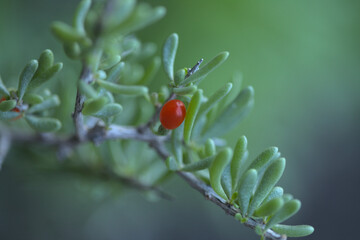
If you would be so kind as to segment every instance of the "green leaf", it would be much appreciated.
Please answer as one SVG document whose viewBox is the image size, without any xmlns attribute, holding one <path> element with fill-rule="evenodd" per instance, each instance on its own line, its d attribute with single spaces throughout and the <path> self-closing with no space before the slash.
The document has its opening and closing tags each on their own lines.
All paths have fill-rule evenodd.
<svg viewBox="0 0 360 240">
<path fill-rule="evenodd" d="M 2 80 L 1 75 L 0 78 L 0 94 L 3 95 L 8 96 L 6 97 L 10 96 L 10 94 L 6 87 L 5 86 Z"/>
<path fill-rule="evenodd" d="M 53 23 L 52 22 L 51 29 L 56 38 L 65 43 L 78 42 L 84 42 L 85 35 L 74 28 L 65 23 L 57 21 Z"/>
<path fill-rule="evenodd" d="M 66 42 L 63 44 L 63 48 L 66 55 L 71 59 L 75 60 L 79 58 L 82 52 L 81 48 L 79 44 L 80 43 L 74 42 Z"/>
<path fill-rule="evenodd" d="M 237 187 L 239 181 L 243 172 L 245 171 L 244 164 L 248 154 L 247 153 L 247 139 L 245 136 L 241 136 L 238 140 L 236 144 L 234 149 L 234 153 L 232 158 L 230 168 L 231 172 L 232 186 L 232 191 L 234 192 Z"/>
<path fill-rule="evenodd" d="M 120 76 L 120 75 L 124 69 L 125 65 L 125 63 L 124 62 L 120 62 L 113 67 L 111 69 L 108 75 L 107 80 L 107 81 L 112 82 L 117 82 L 119 80 Z"/>
<path fill-rule="evenodd" d="M 146 69 L 142 78 L 137 84 L 141 85 L 145 85 L 151 82 L 152 80 L 155 76 L 161 64 L 161 60 L 160 57 L 154 57 L 150 64 Z"/>
<path fill-rule="evenodd" d="M 163 65 L 165 72 L 170 80 L 173 81 L 174 81 L 174 65 L 176 53 L 178 46 L 178 36 L 176 33 L 172 33 L 167 39 L 163 47 L 162 57 Z"/>
<path fill-rule="evenodd" d="M 99 95 L 98 94 L 94 88 L 89 84 L 83 81 L 78 81 L 78 87 L 81 93 L 87 97 L 88 98 L 95 98 Z"/>
<path fill-rule="evenodd" d="M 191 86 L 175 88 L 173 88 L 173 92 L 178 95 L 185 95 L 192 94 L 197 91 L 197 86 L 195 85 L 191 85 Z"/>
<path fill-rule="evenodd" d="M 214 141 L 212 139 L 208 139 L 205 143 L 205 144 L 204 148 L 205 156 L 208 157 L 212 156 L 216 154 L 216 147 Z"/>
<path fill-rule="evenodd" d="M 182 143 L 183 135 L 184 123 L 183 123 L 177 128 L 172 130 L 171 137 L 171 143 L 172 151 L 175 157 L 175 158 L 179 164 L 182 164 L 183 160 L 183 154 Z"/>
<path fill-rule="evenodd" d="M 202 105 L 200 108 L 196 122 L 194 129 L 194 138 L 199 138 L 202 132 L 204 127 L 206 127 L 207 124 L 211 123 L 211 119 L 209 119 L 206 115 L 210 110 L 214 110 L 218 105 L 217 103 L 218 103 L 228 94 L 232 87 L 232 83 L 228 83 L 222 88 L 221 88 L 217 91 L 204 103 Z"/>
<path fill-rule="evenodd" d="M 221 184 L 224 191 L 228 198 L 229 199 L 233 198 L 232 197 L 232 191 L 231 180 L 230 165 L 228 164 L 225 168 L 221 177 Z"/>
<path fill-rule="evenodd" d="M 178 170 L 178 166 L 176 161 L 174 157 L 170 156 L 165 160 L 167 161 L 165 161 L 167 168 L 171 171 L 176 171 Z"/>
<path fill-rule="evenodd" d="M 86 34 L 85 29 L 85 19 L 88 12 L 90 8 L 91 4 L 91 0 L 82 0 L 78 5 L 78 6 L 75 12 L 73 24 L 76 31 L 80 33 L 81 35 L 85 35 Z"/>
<path fill-rule="evenodd" d="M 84 106 L 82 112 L 85 115 L 91 115 L 96 113 L 102 109 L 107 102 L 107 98 L 105 97 L 100 97 L 98 98 L 91 98 L 87 100 L 84 102 Z"/>
<path fill-rule="evenodd" d="M 241 212 L 245 215 L 248 209 L 249 203 L 250 200 L 254 190 L 257 180 L 258 177 L 257 172 L 255 169 L 249 169 L 244 175 L 241 181 L 238 185 L 238 196 L 237 198 Z"/>
<path fill-rule="evenodd" d="M 110 28 L 106 31 L 108 35 L 109 34 L 115 33 L 121 35 L 127 35 L 127 34 L 141 29 L 155 22 L 160 19 L 165 15 L 166 11 L 165 7 L 160 7 L 152 8 L 149 4 L 145 3 L 138 3 L 134 10 L 129 17 L 120 24 L 111 28 Z"/>
<path fill-rule="evenodd" d="M 95 77 L 95 78 L 104 79 L 106 79 L 107 75 L 105 71 L 103 70 L 98 70 L 97 72 L 96 70 Z"/>
<path fill-rule="evenodd" d="M 301 206 L 301 202 L 299 200 L 295 199 L 285 202 L 285 203 L 281 209 L 274 214 L 266 224 L 266 227 L 267 229 L 273 227 L 274 225 L 282 222 L 289 218 L 298 212 Z"/>
<path fill-rule="evenodd" d="M 174 80 L 176 86 L 179 86 L 185 78 L 186 74 L 185 69 L 181 69 L 179 70 L 175 73 Z"/>
<path fill-rule="evenodd" d="M 7 112 L 5 111 L 9 111 L 11 110 L 16 106 L 17 102 L 16 100 L 5 100 L 1 102 L 0 105 L 0 111 Z"/>
<path fill-rule="evenodd" d="M 271 147 L 261 152 L 263 153 L 259 154 L 251 164 L 249 167 L 250 168 L 256 169 L 258 171 L 264 166 L 272 160 L 279 157 L 278 148 L 276 147 Z"/>
<path fill-rule="evenodd" d="M 277 186 L 275 187 L 274 187 L 263 202 L 265 203 L 275 198 L 280 197 L 283 195 L 284 191 L 282 187 Z"/>
<path fill-rule="evenodd" d="M 49 49 L 45 49 L 41 54 L 38 61 L 38 65 L 39 65 L 37 70 L 34 76 L 34 78 L 42 74 L 49 68 L 52 66 L 53 66 L 54 58 L 54 56 L 51 50 Z"/>
<path fill-rule="evenodd" d="M 188 143 L 190 141 L 191 133 L 197 114 L 200 108 L 202 96 L 202 90 L 198 90 L 192 97 L 186 113 L 184 128 L 184 139 L 185 143 Z"/>
<path fill-rule="evenodd" d="M 23 100 L 24 102 L 29 104 L 32 105 L 38 104 L 44 101 L 44 98 L 40 95 L 33 93 L 29 93 L 29 92 L 24 95 Z"/>
<path fill-rule="evenodd" d="M 113 93 L 127 95 L 136 95 L 134 96 L 140 95 L 144 95 L 148 93 L 148 88 L 144 86 L 137 86 L 133 85 L 133 86 L 126 85 L 122 85 L 114 83 L 108 81 L 100 80 L 101 79 L 97 80 L 97 82 L 100 86 L 109 91 Z"/>
<path fill-rule="evenodd" d="M 252 87 L 248 87 L 240 92 L 239 96 L 235 99 L 233 103 L 229 105 L 223 113 L 215 119 L 214 123 L 206 129 L 205 128 L 203 138 L 207 138 L 220 136 L 231 130 L 233 128 L 238 125 L 238 124 L 244 117 L 248 115 L 249 112 L 253 105 L 254 91 Z"/>
<path fill-rule="evenodd" d="M 284 204 L 284 201 L 282 197 L 277 197 L 279 198 L 275 198 L 263 204 L 254 212 L 254 216 L 257 217 L 263 217 L 270 216 L 277 212 Z"/>
<path fill-rule="evenodd" d="M 314 232 L 314 228 L 312 226 L 308 225 L 288 225 L 277 224 L 271 228 L 276 232 L 280 234 L 284 234 L 289 237 L 302 237 L 307 236 L 313 233 Z"/>
<path fill-rule="evenodd" d="M 123 0 L 119 1 L 112 1 L 111 4 L 111 10 L 112 14 L 108 14 L 104 20 L 103 26 L 107 29 L 112 29 L 117 26 L 121 23 L 128 18 L 133 11 L 136 5 L 136 0 Z"/>
<path fill-rule="evenodd" d="M 222 187 L 221 182 L 221 177 L 224 170 L 227 165 L 230 161 L 232 153 L 232 152 L 231 148 L 225 148 L 218 153 L 215 158 L 209 169 L 210 177 L 210 182 L 211 186 L 218 195 L 226 200 L 228 200 L 228 199 Z"/>
<path fill-rule="evenodd" d="M 57 73 L 62 70 L 63 66 L 63 63 L 59 62 L 61 63 L 57 63 L 49 68 L 41 74 L 37 76 L 32 79 L 28 87 L 32 89 L 37 87 L 49 80 Z"/>
<path fill-rule="evenodd" d="M 42 117 L 38 117 L 30 115 L 26 115 L 25 118 L 28 124 L 34 129 L 40 132 L 51 132 L 59 130 L 61 127 L 61 123 L 58 119 Z"/>
<path fill-rule="evenodd" d="M 23 97 L 29 84 L 33 77 L 38 67 L 38 61 L 36 60 L 31 60 L 25 67 L 22 72 L 20 76 L 18 88 L 18 95 L 20 101 Z"/>
<path fill-rule="evenodd" d="M 202 114 L 207 114 L 209 110 L 213 108 L 216 104 L 228 94 L 232 88 L 232 83 L 227 83 L 226 85 L 215 92 L 201 107 L 199 111 L 199 116 L 204 115 Z"/>
<path fill-rule="evenodd" d="M 232 103 L 239 94 L 241 90 L 242 77 L 241 73 L 235 73 L 232 78 L 231 83 L 232 83 L 232 87 L 230 91 L 218 104 L 218 106 L 221 106 L 223 110 L 224 109 Z"/>
<path fill-rule="evenodd" d="M 0 120 L 8 120 L 16 118 L 21 115 L 19 114 L 21 113 L 15 112 L 4 112 L 0 111 Z"/>
<path fill-rule="evenodd" d="M 210 167 L 212 163 L 214 160 L 215 156 L 210 156 L 203 159 L 202 159 L 199 161 L 191 163 L 186 165 L 182 168 L 179 170 L 184 171 L 192 172 L 202 170 Z"/>
<path fill-rule="evenodd" d="M 31 113 L 40 112 L 48 109 L 53 108 L 60 105 L 60 100 L 58 96 L 56 95 L 54 95 L 49 98 L 38 104 L 34 105 L 28 109 L 27 113 Z"/>
<path fill-rule="evenodd" d="M 168 87 L 167 87 L 163 85 L 162 87 L 161 85 L 161 87 L 158 94 L 158 98 L 159 102 L 164 103 L 167 98 L 168 100 L 168 98 L 170 94 Z M 180 98 L 179 100 L 181 100 Z"/>
<path fill-rule="evenodd" d="M 114 54 L 110 56 L 105 57 L 107 58 L 101 60 L 99 67 L 99 69 L 106 70 L 107 70 L 114 67 L 115 65 L 120 63 L 121 59 L 121 56 L 119 55 Z"/>
<path fill-rule="evenodd" d="M 183 81 L 182 85 L 185 85 L 189 83 L 193 82 L 197 84 L 204 78 L 212 71 L 220 65 L 228 58 L 229 54 L 228 52 L 221 52 L 206 64 L 203 67 L 199 68 L 199 70 Z"/>
<path fill-rule="evenodd" d="M 282 196 L 285 202 L 287 202 L 293 199 L 293 196 L 290 194 L 285 194 Z"/>
<path fill-rule="evenodd" d="M 123 109 L 121 105 L 116 103 L 110 103 L 108 104 L 107 104 L 99 111 L 94 114 L 93 115 L 93 116 L 98 117 L 104 119 L 117 115 L 121 113 Z"/>
<path fill-rule="evenodd" d="M 270 192 L 274 186 L 278 181 L 282 175 L 285 167 L 285 160 L 284 158 L 280 158 L 276 160 L 266 169 L 266 170 L 258 186 L 251 202 L 249 206 L 248 212 L 247 212 L 249 216 L 251 216 L 256 208 L 259 206 Z"/>
</svg>

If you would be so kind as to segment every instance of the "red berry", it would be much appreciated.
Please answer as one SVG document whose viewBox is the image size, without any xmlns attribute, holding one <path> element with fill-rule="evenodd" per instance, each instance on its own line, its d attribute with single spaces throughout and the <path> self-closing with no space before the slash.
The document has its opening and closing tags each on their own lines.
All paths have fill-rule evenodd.
<svg viewBox="0 0 360 240">
<path fill-rule="evenodd" d="M 0 103 L 6 100 L 6 99 L 7 98 L 3 97 L 0 99 Z"/>
<path fill-rule="evenodd" d="M 186 113 L 186 109 L 184 104 L 181 100 L 173 99 L 175 100 L 171 100 L 164 104 L 160 112 L 160 121 L 163 126 L 167 129 L 174 129 L 180 126 L 183 121 L 184 121 Z"/>
</svg>

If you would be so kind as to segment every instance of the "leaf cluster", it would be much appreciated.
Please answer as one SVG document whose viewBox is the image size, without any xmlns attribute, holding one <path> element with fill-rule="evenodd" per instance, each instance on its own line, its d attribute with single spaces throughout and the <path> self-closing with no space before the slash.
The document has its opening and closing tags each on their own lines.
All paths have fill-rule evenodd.
<svg viewBox="0 0 360 240">
<path fill-rule="evenodd" d="M 100 125 L 106 132 L 116 125 L 136 126 L 139 133 L 150 134 L 156 141 L 149 140 L 150 144 L 164 144 L 165 148 L 171 153 L 166 160 L 166 166 L 159 160 L 153 149 L 142 142 L 131 140 L 106 141 L 97 146 L 89 143 L 79 146 L 67 160 L 78 168 L 79 162 L 94 169 L 105 169 L 118 176 L 131 177 L 142 183 L 154 186 L 164 181 L 175 172 L 190 172 L 199 179 L 210 186 L 218 196 L 231 206 L 237 209 L 236 219 L 243 223 L 247 222 L 250 218 L 257 222 L 256 232 L 263 237 L 267 230 L 271 229 L 278 233 L 296 237 L 310 235 L 314 229 L 307 225 L 290 226 L 281 224 L 300 210 L 301 203 L 277 185 L 284 171 L 286 160 L 281 156 L 276 147 L 267 148 L 255 158 L 250 158 L 247 148 L 247 137 L 241 136 L 233 147 L 229 146 L 222 136 L 236 127 L 250 112 L 254 104 L 254 90 L 251 86 L 241 87 L 242 80 L 240 74 L 236 74 L 212 94 L 205 93 L 199 84 L 205 80 L 208 75 L 227 60 L 229 53 L 225 51 L 208 60 L 201 59 L 192 67 L 181 66 L 175 67 L 179 37 L 175 32 L 168 37 L 162 49 L 161 57 L 156 56 L 156 45 L 152 43 L 143 43 L 136 37 L 135 32 L 155 22 L 164 16 L 166 10 L 162 7 L 152 7 L 146 3 L 138 3 L 134 0 L 121 0 L 111 1 L 111 8 L 107 2 L 100 1 L 82 0 L 77 8 L 72 25 L 62 22 L 54 22 L 51 27 L 54 36 L 61 42 L 68 57 L 80 61 L 83 65 L 82 73 L 77 81 L 78 96 L 77 100 L 87 129 L 95 129 Z M 59 98 L 47 90 L 39 93 L 40 86 L 62 69 L 62 63 L 54 63 L 53 53 L 46 49 L 37 60 L 31 60 L 25 67 L 20 76 L 17 89 L 7 89 L 0 78 L 0 120 L 12 120 L 23 116 L 32 128 L 40 132 L 57 131 L 61 126 L 60 120 L 49 117 L 50 111 L 61 104 Z M 159 110 L 164 103 L 175 98 L 184 102 L 187 109 L 185 120 L 179 127 L 171 131 L 163 129 L 158 120 Z M 161 64 L 168 79 L 161 87 L 154 92 L 150 92 L 149 87 Z"/>
<path fill-rule="evenodd" d="M 20 75 L 17 89 L 7 88 L 0 77 L 0 93 L 1 97 L 0 108 L 0 120 L 11 120 L 13 121 L 23 117 L 31 128 L 40 132 L 50 132 L 59 130 L 61 127 L 61 122 L 57 119 L 48 116 L 51 110 L 60 105 L 60 100 L 58 96 L 52 93 L 47 89 L 40 91 L 41 85 L 53 78 L 63 67 L 62 63 L 54 63 L 54 56 L 51 50 L 47 49 L 41 53 L 38 59 L 31 60 L 24 68 Z"/>
</svg>

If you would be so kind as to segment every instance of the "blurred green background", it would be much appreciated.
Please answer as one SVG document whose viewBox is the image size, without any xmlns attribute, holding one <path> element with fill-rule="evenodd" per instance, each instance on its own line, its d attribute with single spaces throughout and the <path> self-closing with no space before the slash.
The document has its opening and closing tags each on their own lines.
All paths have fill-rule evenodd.
<svg viewBox="0 0 360 240">
<path fill-rule="evenodd" d="M 230 57 L 226 63 L 209 76 L 202 84 L 207 96 L 229 80 L 234 72 L 241 71 L 244 78 L 243 84 L 255 86 L 255 107 L 248 118 L 234 131 L 226 137 L 232 145 L 237 137 L 244 134 L 248 137 L 250 156 L 254 157 L 268 146 L 276 145 L 287 159 L 287 169 L 280 183 L 286 191 L 302 201 L 302 210 L 287 223 L 310 224 L 315 227 L 315 233 L 305 239 L 356 239 L 357 235 L 360 194 L 357 186 L 360 182 L 359 168 L 360 102 L 360 0 L 249 1 L 235 0 L 211 1 L 201 0 L 168 1 L 152 0 L 151 5 L 164 5 L 167 9 L 167 15 L 161 21 L 138 33 L 142 40 L 155 42 L 161 45 L 169 34 L 177 32 L 180 38 L 176 68 L 191 66 L 202 57 L 207 61 L 220 51 L 226 50 L 230 52 Z M 19 170 L 23 167 L 10 162 L 18 157 L 27 158 L 26 153 L 20 154 L 12 151 L 0 174 L 0 239 L 110 239 L 259 239 L 252 231 L 242 226 L 217 207 L 209 202 L 175 176 L 165 187 L 166 191 L 176 197 L 173 201 L 148 202 L 146 196 L 135 191 L 120 191 L 106 195 L 106 188 L 96 181 L 89 189 L 81 190 L 81 181 L 65 176 L 41 176 L 36 172 Z M 58 76 L 62 90 L 66 89 L 64 101 L 74 101 L 74 84 L 81 66 L 65 58 L 60 45 L 51 35 L 48 25 L 55 20 L 69 21 L 78 2 L 70 0 L 57 1 L 41 0 L 26 1 L 16 0 L 0 0 L 0 74 L 9 85 L 15 86 L 19 72 L 30 59 L 38 56 L 42 50 L 49 48 L 54 51 L 56 59 L 64 62 L 64 71 Z M 159 85 L 165 84 L 165 75 L 160 71 L 155 82 Z M 70 122 L 71 108 L 62 110 L 63 118 Z"/>
</svg>

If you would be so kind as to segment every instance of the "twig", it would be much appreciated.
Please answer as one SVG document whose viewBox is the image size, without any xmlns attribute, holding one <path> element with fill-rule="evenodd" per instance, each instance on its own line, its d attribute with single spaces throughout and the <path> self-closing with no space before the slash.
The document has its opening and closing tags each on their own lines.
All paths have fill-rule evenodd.
<svg viewBox="0 0 360 240">
<path fill-rule="evenodd" d="M 167 139 L 167 137 L 154 135 L 150 130 L 141 133 L 137 128 L 131 127 L 126 127 L 115 125 L 111 125 L 107 131 L 105 131 L 98 127 L 98 134 L 96 134 L 101 141 L 116 139 L 129 139 L 147 142 L 157 153 L 164 161 L 169 155 L 164 143 Z M 217 195 L 210 186 L 207 185 L 192 174 L 190 173 L 178 171 L 177 174 L 182 178 L 193 188 L 198 191 L 208 200 L 214 203 L 223 209 L 228 214 L 233 216 L 240 211 Z M 61 138 L 55 135 L 51 134 L 20 135 L 19 133 L 8 136 L 14 141 L 25 142 L 37 144 L 41 143 L 47 145 L 61 146 L 65 145 L 73 147 L 81 143 L 91 141 L 91 139 L 86 134 L 83 142 L 74 136 L 67 138 Z M 264 233 L 264 237 L 276 240 L 284 240 L 285 237 L 269 229 Z M 250 218 L 244 223 L 247 227 L 254 228 L 257 226 L 264 227 L 262 223 L 257 222 Z M 95 131 L 94 128 L 88 132 Z"/>
<path fill-rule="evenodd" d="M 82 112 L 83 106 L 85 99 L 77 88 L 77 92 L 75 104 L 74 111 L 72 115 L 75 127 L 76 135 L 80 142 L 85 140 L 86 133 L 86 130 L 83 121 L 83 117 Z M 84 64 L 83 63 L 83 68 L 81 72 L 80 79 L 79 81 L 83 81 L 87 83 L 92 82 L 93 78 L 93 75 L 89 67 L 88 67 Z"/>
<path fill-rule="evenodd" d="M 177 171 L 177 174 L 181 177 L 193 188 L 199 192 L 208 200 L 214 203 L 220 207 L 228 214 L 234 217 L 236 213 L 240 213 L 238 209 L 231 205 L 215 193 L 213 189 L 197 178 L 193 174 L 185 172 Z M 166 160 L 169 155 L 165 146 L 157 141 L 153 141 L 150 146 L 154 149 L 163 160 Z M 264 236 L 267 238 L 277 240 L 286 240 L 286 236 L 277 233 L 270 229 L 265 231 Z M 263 229 L 264 225 L 250 218 L 244 223 L 244 224 L 244 225 L 253 229 L 259 225 Z"/>
<path fill-rule="evenodd" d="M 148 123 L 137 128 L 133 127 L 127 127 L 116 125 L 112 125 L 107 128 L 100 125 L 96 125 L 90 129 L 86 128 L 83 119 L 82 111 L 85 98 L 84 98 L 78 88 L 74 109 L 72 116 L 75 127 L 75 135 L 65 138 L 52 134 L 30 134 L 15 132 L 0 129 L 2 133 L 0 140 L 0 166 L 7 153 L 12 141 L 18 142 L 39 143 L 49 146 L 54 146 L 60 148 L 73 148 L 79 144 L 86 142 L 91 142 L 98 143 L 106 140 L 117 139 L 130 139 L 147 142 L 157 153 L 163 160 L 167 160 L 169 153 L 164 143 L 169 139 L 164 136 L 158 136 L 151 132 L 151 128 L 158 118 L 162 106 L 160 105 L 155 107 L 155 113 Z M 217 195 L 212 188 L 197 178 L 194 174 L 185 172 L 177 171 L 176 173 L 183 179 L 193 188 L 199 192 L 208 200 L 214 203 L 223 209 L 229 215 L 234 216 L 240 211 Z M 147 186 L 132 179 L 108 171 L 104 173 L 106 177 L 115 177 L 120 181 L 125 182 L 134 187 L 144 190 L 153 190 L 158 194 L 166 198 L 169 196 L 153 186 Z M 90 67 L 84 62 L 79 81 L 89 83 L 93 81 L 93 74 Z M 264 237 L 275 240 L 283 240 L 287 238 L 269 229 L 264 232 Z M 243 224 L 253 229 L 259 226 L 264 230 L 264 224 L 250 218 Z M 184 79 L 189 77 L 197 71 L 203 59 L 200 59 L 188 72 Z M 177 96 L 173 93 L 168 98 L 166 102 Z M 100 34 L 102 25 L 99 23 L 98 33 Z M 111 8 L 106 7 L 104 13 Z"/>
</svg>

